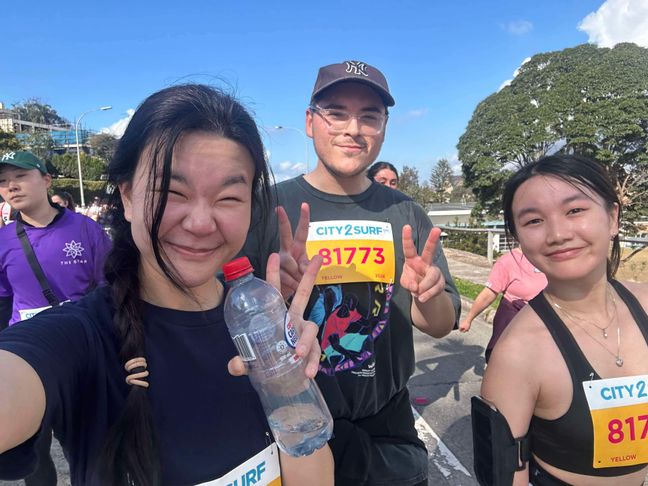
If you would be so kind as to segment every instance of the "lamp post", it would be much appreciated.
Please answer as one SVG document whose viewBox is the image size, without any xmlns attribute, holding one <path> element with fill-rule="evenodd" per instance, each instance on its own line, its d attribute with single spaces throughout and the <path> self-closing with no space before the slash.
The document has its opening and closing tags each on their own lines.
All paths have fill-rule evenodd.
<svg viewBox="0 0 648 486">
<path fill-rule="evenodd" d="M 85 208 L 85 204 L 82 173 L 80 155 L 80 151 L 78 129 L 82 118 L 86 115 L 93 112 L 100 111 L 104 111 L 112 109 L 112 106 L 104 106 L 91 110 L 87 111 L 81 114 L 77 119 L 75 125 L 75 132 L 76 146 L 77 158 L 78 172 L 80 192 L 80 197 L 81 207 Z"/>
<path fill-rule="evenodd" d="M 279 126 L 274 126 L 274 129 L 279 130 L 293 130 L 299 133 L 304 137 L 305 141 L 305 154 L 306 168 L 306 172 L 309 172 L 309 162 L 308 149 L 309 141 L 307 136 L 304 131 L 295 127 L 283 126 L 277 125 Z"/>
</svg>

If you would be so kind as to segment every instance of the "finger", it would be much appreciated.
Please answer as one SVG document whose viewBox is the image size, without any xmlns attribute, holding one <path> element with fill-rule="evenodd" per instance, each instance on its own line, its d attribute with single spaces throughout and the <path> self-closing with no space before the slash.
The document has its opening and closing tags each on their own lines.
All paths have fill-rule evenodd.
<svg viewBox="0 0 648 486">
<path fill-rule="evenodd" d="M 410 225 L 404 225 L 402 229 L 402 240 L 403 252 L 405 259 L 409 259 L 414 258 L 418 255 L 415 247 L 412 236 L 412 229 Z"/>
<path fill-rule="evenodd" d="M 247 368 L 240 356 L 236 356 L 228 362 L 228 370 L 231 375 L 236 376 L 242 376 L 247 374 Z"/>
<path fill-rule="evenodd" d="M 278 220 L 280 241 L 280 251 L 284 252 L 289 252 L 292 246 L 293 242 L 293 237 L 292 230 L 289 219 L 285 210 L 281 205 L 276 208 L 276 212 Z"/>
<path fill-rule="evenodd" d="M 280 261 L 278 253 L 271 253 L 268 258 L 266 268 L 266 281 L 278 290 L 281 291 L 281 287 L 282 283 L 281 278 Z"/>
<path fill-rule="evenodd" d="M 317 275 L 322 263 L 322 257 L 319 255 L 315 255 L 310 261 L 304 273 L 291 303 L 291 311 L 294 311 L 294 315 L 302 317 L 309 300 Z"/>
<path fill-rule="evenodd" d="M 436 227 L 431 229 L 423 249 L 421 256 L 424 262 L 431 265 L 433 262 L 434 255 L 436 250 L 436 247 L 440 237 L 441 229 Z"/>
<path fill-rule="evenodd" d="M 300 210 L 300 216 L 297 227 L 296 226 L 291 252 L 295 256 L 299 256 L 306 255 L 305 245 L 307 240 L 310 221 L 310 209 L 308 203 L 302 203 Z"/>
<path fill-rule="evenodd" d="M 436 276 L 430 278 L 426 277 L 426 279 L 419 287 L 419 294 L 417 297 L 419 301 L 423 303 L 439 295 L 444 291 L 445 287 L 445 281 L 439 271 Z"/>
<path fill-rule="evenodd" d="M 305 321 L 301 327 L 298 341 L 296 347 L 296 354 L 303 358 L 307 358 L 310 364 L 312 360 L 311 352 L 314 350 L 319 357 L 320 350 L 317 340 L 317 336 L 319 329 L 317 325 L 310 321 Z M 315 365 L 316 365 L 320 358 L 317 358 Z"/>
</svg>

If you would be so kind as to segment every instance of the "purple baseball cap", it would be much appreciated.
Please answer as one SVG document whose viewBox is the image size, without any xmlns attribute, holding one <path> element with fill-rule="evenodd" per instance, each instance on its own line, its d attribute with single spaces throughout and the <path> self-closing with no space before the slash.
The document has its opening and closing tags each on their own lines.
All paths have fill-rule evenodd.
<svg viewBox="0 0 648 486">
<path fill-rule="evenodd" d="M 311 97 L 311 101 L 319 94 L 328 88 L 339 82 L 351 81 L 365 83 L 378 92 L 387 107 L 394 106 L 395 102 L 389 91 L 388 85 L 385 76 L 377 69 L 362 61 L 342 61 L 344 62 L 328 65 L 320 68 Z"/>
</svg>

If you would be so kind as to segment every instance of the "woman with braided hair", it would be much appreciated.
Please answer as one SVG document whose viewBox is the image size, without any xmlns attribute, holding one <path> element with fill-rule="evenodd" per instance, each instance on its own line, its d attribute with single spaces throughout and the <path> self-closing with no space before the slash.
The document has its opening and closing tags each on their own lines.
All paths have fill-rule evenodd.
<svg viewBox="0 0 648 486">
<path fill-rule="evenodd" d="M 333 465 L 328 445 L 307 457 L 293 458 L 277 451 L 259 401 L 245 373 L 223 321 L 224 286 L 216 276 L 223 265 L 238 254 L 246 238 L 253 206 L 268 208 L 269 176 L 260 135 L 250 114 L 231 96 L 204 85 L 183 85 L 165 89 L 148 97 L 134 114 L 110 164 L 109 179 L 116 188 L 111 201 L 113 248 L 106 261 L 107 284 L 77 302 L 51 309 L 0 334 L 0 479 L 22 478 L 35 467 L 34 444 L 42 430 L 54 429 L 70 463 L 72 485 L 135 485 L 244 484 L 332 485 Z M 307 360 L 306 372 L 311 378 L 316 374 L 320 351 L 315 339 L 317 326 L 302 319 L 305 296 L 309 295 L 320 262 L 312 260 L 289 311 L 301 334 L 296 353 Z M 268 263 L 268 281 L 279 286 L 279 258 L 275 254 Z"/>
</svg>

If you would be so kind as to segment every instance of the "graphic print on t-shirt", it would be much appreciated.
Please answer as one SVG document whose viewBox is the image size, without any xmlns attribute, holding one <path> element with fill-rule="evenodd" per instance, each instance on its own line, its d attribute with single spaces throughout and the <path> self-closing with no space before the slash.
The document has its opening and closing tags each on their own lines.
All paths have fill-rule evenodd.
<svg viewBox="0 0 648 486">
<path fill-rule="evenodd" d="M 310 224 L 308 240 L 306 245 L 309 258 L 316 254 L 322 255 L 323 263 L 317 279 L 318 284 L 314 290 L 316 297 L 308 318 L 320 326 L 319 336 L 322 350 L 320 372 L 330 375 L 344 371 L 349 371 L 359 376 L 370 377 L 375 376 L 375 363 L 374 342 L 387 326 L 395 272 L 394 246 L 391 225 L 385 222 L 363 221 L 323 221 Z"/>
</svg>

